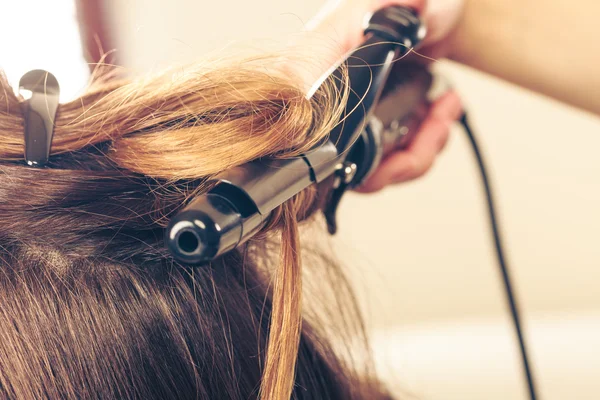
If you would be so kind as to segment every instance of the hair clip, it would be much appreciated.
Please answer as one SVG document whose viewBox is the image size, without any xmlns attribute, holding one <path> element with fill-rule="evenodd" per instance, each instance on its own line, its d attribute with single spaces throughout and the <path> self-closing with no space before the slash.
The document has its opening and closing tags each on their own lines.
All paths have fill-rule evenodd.
<svg viewBox="0 0 600 400">
<path fill-rule="evenodd" d="M 54 75 L 44 70 L 32 70 L 23 75 L 19 82 L 19 93 L 25 100 L 22 104 L 22 110 L 24 118 L 25 138 L 25 146 L 24 155 L 26 163 L 30 166 L 40 167 L 45 165 L 49 159 L 54 127 L 54 123 L 59 102 L 59 96 L 60 90 L 58 82 Z"/>
</svg>

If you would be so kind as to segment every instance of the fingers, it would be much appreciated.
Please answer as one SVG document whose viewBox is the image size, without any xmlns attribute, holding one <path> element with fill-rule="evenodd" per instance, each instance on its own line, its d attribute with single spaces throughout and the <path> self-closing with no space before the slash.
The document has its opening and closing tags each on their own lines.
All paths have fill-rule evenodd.
<svg viewBox="0 0 600 400">
<path fill-rule="evenodd" d="M 392 154 L 385 158 L 376 171 L 357 191 L 367 193 L 380 190 L 389 184 L 405 182 L 419 177 L 426 173 L 432 166 L 438 153 L 443 149 L 447 141 L 452 123 L 459 118 L 462 111 L 462 105 L 460 99 L 456 93 L 452 91 L 443 95 L 435 102 L 417 134 L 408 148 Z"/>
</svg>

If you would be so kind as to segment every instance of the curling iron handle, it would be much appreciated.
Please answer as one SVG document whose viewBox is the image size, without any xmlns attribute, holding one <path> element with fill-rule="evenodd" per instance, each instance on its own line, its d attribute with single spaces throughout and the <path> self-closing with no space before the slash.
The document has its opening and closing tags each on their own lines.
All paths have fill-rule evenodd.
<svg viewBox="0 0 600 400">
<path fill-rule="evenodd" d="M 393 121 L 391 125 L 384 130 L 382 140 L 382 152 L 383 158 L 398 150 L 407 148 L 411 144 L 427 114 L 431 104 L 429 101 L 424 101 L 416 106 L 412 112 L 400 120 Z"/>
<path fill-rule="evenodd" d="M 419 129 L 429 110 L 432 88 L 434 81 L 433 75 L 422 65 L 400 61 L 394 65 L 378 104 L 373 113 L 368 125 L 361 135 L 350 155 L 350 160 L 357 165 L 357 172 L 350 185 L 352 187 L 359 187 L 375 171 L 383 159 L 392 152 L 408 147 Z"/>
<path fill-rule="evenodd" d="M 406 148 L 411 144 L 421 125 L 428 115 L 433 102 L 451 89 L 448 82 L 439 75 L 434 75 L 424 66 L 417 64 L 408 64 L 403 67 L 399 64 L 398 69 L 403 68 L 403 70 L 395 71 L 391 74 L 401 73 L 401 79 L 397 75 L 390 78 L 387 90 L 374 113 L 376 118 L 381 118 L 385 128 L 382 136 L 383 158 L 395 151 Z M 398 117 L 393 118 L 395 108 Z M 401 87 L 397 86 L 399 80 Z"/>
</svg>

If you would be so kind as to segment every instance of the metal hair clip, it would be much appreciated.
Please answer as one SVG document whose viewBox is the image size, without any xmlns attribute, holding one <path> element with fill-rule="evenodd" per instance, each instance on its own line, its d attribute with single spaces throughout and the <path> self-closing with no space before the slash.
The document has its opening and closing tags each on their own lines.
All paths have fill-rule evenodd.
<svg viewBox="0 0 600 400">
<path fill-rule="evenodd" d="M 286 160 L 258 160 L 230 170 L 215 178 L 216 184 L 209 192 L 195 199 L 170 221 L 166 234 L 167 245 L 176 259 L 187 264 L 205 263 L 247 241 L 263 224 L 273 209 L 310 185 L 321 182 L 332 176 L 336 177 L 331 197 L 324 211 L 331 232 L 335 232 L 335 213 L 341 197 L 346 189 L 358 185 L 379 162 L 385 152 L 384 143 L 397 144 L 399 134 L 406 136 L 408 128 L 402 129 L 414 106 L 421 103 L 423 88 L 430 83 L 426 76 L 416 90 L 416 95 L 409 90 L 399 94 L 397 90 L 393 90 L 392 103 L 403 95 L 415 97 L 415 101 L 391 107 L 393 116 L 379 117 L 381 129 L 375 129 L 372 115 L 377 109 L 394 63 L 424 39 L 424 29 L 416 13 L 411 9 L 393 6 L 374 12 L 365 31 L 365 41 L 346 60 L 346 69 L 351 88 L 342 121 L 331 131 L 327 142 L 298 158 Z M 337 82 L 342 82 L 342 69 L 338 68 L 333 74 Z M 392 134 L 385 134 L 384 129 Z"/>
<path fill-rule="evenodd" d="M 54 75 L 44 70 L 32 70 L 23 75 L 19 82 L 19 93 L 25 100 L 22 104 L 22 111 L 24 116 L 25 132 L 25 150 L 24 155 L 26 163 L 30 166 L 42 167 L 48 162 L 53 134 L 55 117 L 59 103 L 59 96 L 60 90 L 58 82 Z"/>
</svg>

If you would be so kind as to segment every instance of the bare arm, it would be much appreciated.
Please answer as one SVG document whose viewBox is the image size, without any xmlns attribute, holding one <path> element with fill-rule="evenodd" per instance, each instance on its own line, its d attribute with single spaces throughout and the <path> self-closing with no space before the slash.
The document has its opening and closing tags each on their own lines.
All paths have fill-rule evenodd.
<svg viewBox="0 0 600 400">
<path fill-rule="evenodd" d="M 574 2 L 567 0 L 466 0 L 463 15 L 451 39 L 451 58 L 459 62 L 600 115 L 600 2 L 596 0 L 582 0 Z"/>
</svg>

